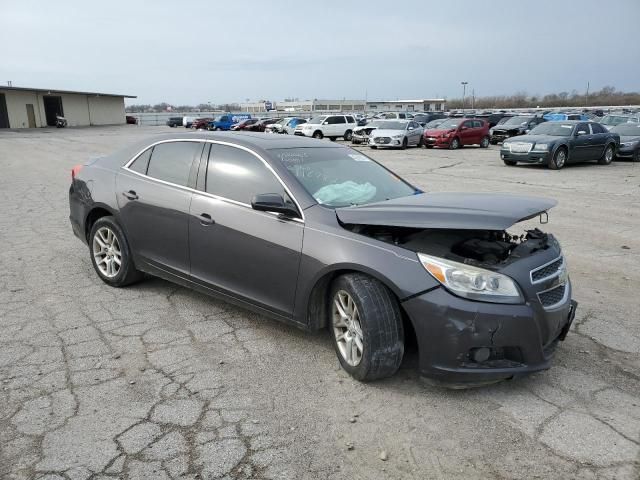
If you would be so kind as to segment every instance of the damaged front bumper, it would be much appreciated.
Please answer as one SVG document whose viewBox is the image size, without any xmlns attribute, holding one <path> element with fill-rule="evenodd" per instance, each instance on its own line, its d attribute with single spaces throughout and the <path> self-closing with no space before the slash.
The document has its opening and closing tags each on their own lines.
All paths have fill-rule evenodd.
<svg viewBox="0 0 640 480">
<path fill-rule="evenodd" d="M 555 306 L 553 310 L 546 310 L 528 302 L 520 305 L 496 304 L 467 300 L 453 295 L 443 288 L 438 288 L 403 302 L 402 306 L 410 318 L 415 330 L 420 353 L 419 368 L 421 374 L 451 386 L 472 386 L 486 384 L 537 371 L 548 369 L 558 342 L 564 340 L 574 318 L 577 305 L 571 298 L 571 286 L 567 281 L 568 294 L 564 303 Z"/>
</svg>

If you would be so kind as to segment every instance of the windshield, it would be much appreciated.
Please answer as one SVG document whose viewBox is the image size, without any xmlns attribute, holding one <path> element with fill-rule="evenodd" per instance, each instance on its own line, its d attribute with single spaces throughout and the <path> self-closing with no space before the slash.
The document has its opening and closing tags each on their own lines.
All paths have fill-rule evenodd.
<svg viewBox="0 0 640 480">
<path fill-rule="evenodd" d="M 533 119 L 531 118 L 533 117 L 525 117 L 519 116 L 517 117 L 513 117 L 506 120 L 503 124 L 504 125 L 522 125 L 526 124 Z"/>
<path fill-rule="evenodd" d="M 622 136 L 640 136 L 640 124 L 628 123 L 626 124 L 621 124 L 616 126 L 611 129 L 611 131 L 617 133 Z"/>
<path fill-rule="evenodd" d="M 339 148 L 309 148 L 275 149 L 271 151 L 276 159 L 298 180 L 309 194 L 320 204 L 334 208 L 375 202 L 412 195 L 416 193 L 415 189 L 403 180 L 363 154 L 349 148 L 337 147 Z"/>
<path fill-rule="evenodd" d="M 561 122 L 547 122 L 541 124 L 537 126 L 528 133 L 531 135 L 539 135 L 562 136 L 566 136 L 570 135 L 574 127 L 574 124 L 565 123 Z"/>
<path fill-rule="evenodd" d="M 614 126 L 623 123 L 627 122 L 629 119 L 628 117 L 615 115 L 605 115 L 600 122 L 601 124 Z"/>
<path fill-rule="evenodd" d="M 378 129 L 397 130 L 405 130 L 408 123 L 407 122 L 393 121 L 381 121 L 377 123 L 377 125 Z"/>
<path fill-rule="evenodd" d="M 438 129 L 453 129 L 457 128 L 464 119 L 448 119 L 438 125 Z"/>
<path fill-rule="evenodd" d="M 322 124 L 326 117 L 322 116 L 317 116 L 319 117 L 314 117 L 307 123 L 314 124 Z"/>
</svg>

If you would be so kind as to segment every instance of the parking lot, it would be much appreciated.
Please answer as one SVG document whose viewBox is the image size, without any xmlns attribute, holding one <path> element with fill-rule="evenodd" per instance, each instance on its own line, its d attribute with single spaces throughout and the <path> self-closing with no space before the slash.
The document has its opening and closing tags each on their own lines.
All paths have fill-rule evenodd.
<svg viewBox="0 0 640 480">
<path fill-rule="evenodd" d="M 537 166 L 505 167 L 496 148 L 466 147 L 456 151 L 432 149 L 379 150 L 357 147 L 426 191 L 507 192 L 552 197 L 560 202 L 549 214 L 549 224 L 539 227 L 558 236 L 563 246 L 579 306 L 575 324 L 548 371 L 484 388 L 452 391 L 422 381 L 415 370 L 416 354 L 410 351 L 399 373 L 389 380 L 360 384 L 341 370 L 328 334 L 309 334 L 156 278 L 120 290 L 103 285 L 92 268 L 87 248 L 71 232 L 67 194 L 72 166 L 146 135 L 170 131 L 167 127 L 123 127 L 0 132 L 0 479 L 177 478 L 388 479 L 519 478 L 638 479 L 640 467 L 640 164 L 624 161 L 605 166 L 589 163 L 553 171 Z"/>
</svg>

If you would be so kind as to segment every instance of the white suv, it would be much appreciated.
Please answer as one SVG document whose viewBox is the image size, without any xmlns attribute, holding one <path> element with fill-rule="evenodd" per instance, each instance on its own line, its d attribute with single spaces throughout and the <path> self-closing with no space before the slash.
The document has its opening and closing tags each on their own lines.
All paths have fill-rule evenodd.
<svg viewBox="0 0 640 480">
<path fill-rule="evenodd" d="M 297 126 L 295 130 L 295 135 L 301 135 L 320 139 L 327 137 L 334 141 L 337 137 L 342 137 L 347 141 L 351 140 L 353 130 L 357 125 L 355 118 L 351 115 L 324 115 L 311 118 L 307 123 Z"/>
</svg>

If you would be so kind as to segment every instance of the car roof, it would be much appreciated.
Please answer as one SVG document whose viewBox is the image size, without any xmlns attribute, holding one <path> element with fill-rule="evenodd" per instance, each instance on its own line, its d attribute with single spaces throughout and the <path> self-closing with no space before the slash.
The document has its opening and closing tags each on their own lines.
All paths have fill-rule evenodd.
<svg viewBox="0 0 640 480">
<path fill-rule="evenodd" d="M 248 147 L 252 147 L 264 150 L 291 148 L 336 148 L 336 143 L 304 137 L 288 135 L 273 135 L 265 133 L 244 131 L 232 132 L 198 132 L 192 132 L 172 134 L 164 134 L 148 138 L 145 143 L 148 145 L 159 142 L 171 140 L 214 140 L 226 142 Z"/>
</svg>

